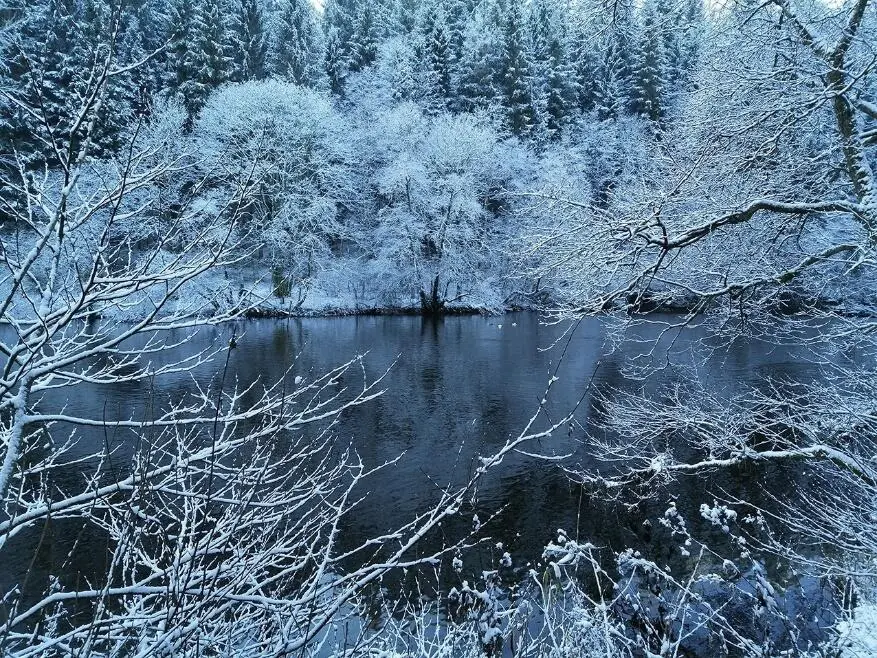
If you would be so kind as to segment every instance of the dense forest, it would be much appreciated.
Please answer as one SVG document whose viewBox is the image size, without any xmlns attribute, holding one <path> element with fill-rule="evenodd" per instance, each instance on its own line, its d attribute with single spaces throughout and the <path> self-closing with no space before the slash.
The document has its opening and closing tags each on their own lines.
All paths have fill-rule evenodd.
<svg viewBox="0 0 877 658">
<path fill-rule="evenodd" d="M 818 200 L 847 185 L 862 199 L 871 196 L 873 172 L 854 163 L 818 85 L 820 73 L 801 43 L 775 32 L 778 15 L 744 3 L 706 7 L 698 0 L 631 2 L 330 2 L 318 9 L 305 0 L 268 2 L 68 1 L 5 3 L 3 40 L 3 165 L 9 172 L 58 171 L 64 157 L 73 161 L 87 134 L 92 176 L 99 180 L 133 137 L 148 150 L 164 140 L 176 157 L 198 161 L 159 187 L 162 197 L 137 219 L 143 240 L 196 204 L 201 216 L 218 213 L 237 188 L 246 187 L 246 220 L 235 229 L 244 256 L 238 268 L 226 272 L 227 306 L 256 301 L 263 309 L 308 312 L 419 308 L 436 313 L 453 307 L 490 310 L 543 303 L 566 304 L 606 284 L 604 247 L 617 237 L 577 231 L 578 223 L 648 215 L 657 227 L 775 197 L 792 202 Z M 856 226 L 836 220 L 828 230 L 809 221 L 794 242 L 783 226 L 763 226 L 727 249 L 713 241 L 672 265 L 684 287 L 653 281 L 648 295 L 668 296 L 670 308 L 691 302 L 689 284 L 699 289 L 703 258 L 744 287 L 752 278 L 746 264 L 768 265 L 779 272 Z M 850 74 L 861 150 L 873 145 L 873 87 L 864 35 L 851 54 L 866 68 Z M 793 290 L 794 304 L 822 299 L 862 306 L 861 267 L 850 289 Z M 582 246 L 603 251 L 596 262 L 582 256 Z M 100 104 L 92 127 L 81 114 Z M 862 32 L 873 29 L 873 15 L 864 12 Z M 104 69 L 99 98 L 88 99 Z M 865 180 L 843 174 L 856 166 Z M 21 201 L 7 186 L 7 203 Z"/>
<path fill-rule="evenodd" d="M 876 656 L 877 647 L 877 6 L 871 0 L 348 0 L 0 0 L 0 561 L 0 654 L 19 656 L 446 656 L 747 656 Z M 320 354 L 321 344 L 293 343 L 296 315 L 405 314 L 380 327 L 416 327 L 407 349 L 377 373 L 364 352 Z M 533 496 L 574 517 L 573 526 L 537 538 L 539 556 L 519 555 L 496 527 L 509 507 Z M 427 432 L 408 417 L 393 426 L 384 399 L 396 384 L 399 411 L 419 411 L 444 443 L 415 469 L 429 485 L 415 502 L 371 484 L 400 465 Z M 453 393 L 486 403 L 434 418 L 444 395 L 437 372 L 449 332 L 469 358 Z M 548 468 L 564 485 L 515 493 L 515 500 L 485 501 L 480 494 L 516 470 L 519 481 Z M 370 497 L 410 513 L 403 522 L 350 538 Z M 494 361 L 538 383 L 491 397 Z M 375 433 L 362 452 L 344 422 L 373 407 L 381 411 L 355 427 Z M 522 345 L 524 317 L 533 336 L 551 326 L 550 344 Z M 312 319 L 332 346 L 332 327 L 358 318 Z M 602 544 L 599 523 L 622 529 Z M 523 310 L 510 321 L 479 316 Z"/>
<path fill-rule="evenodd" d="M 306 1 L 125 2 L 72 1 L 8 3 L 5 9 L 2 150 L 7 168 L 57 166 L 54 139 L 67 134 L 74 151 L 87 126 L 75 126 L 77 110 L 106 57 L 112 57 L 114 72 L 102 93 L 100 117 L 91 135 L 90 156 L 112 159 L 134 133 L 173 132 L 178 149 L 203 159 L 190 181 L 173 181 L 183 199 L 208 168 L 215 168 L 201 200 L 208 204 L 214 191 L 236 185 L 229 175 L 245 176 L 248 162 L 259 162 L 261 180 L 248 214 L 268 243 L 246 260 L 252 267 L 238 285 L 250 291 L 259 280 L 291 300 L 274 304 L 284 309 L 299 304 L 318 310 L 417 306 L 420 292 L 428 295 L 424 302 L 492 309 L 526 302 L 532 285 L 508 277 L 538 265 L 515 257 L 533 221 L 540 227 L 545 216 L 515 195 L 551 188 L 608 206 L 616 188 L 641 175 L 683 112 L 687 93 L 696 87 L 695 66 L 705 29 L 701 2 L 598 5 L 539 2 L 331 2 L 319 10 Z M 163 207 L 178 205 L 166 192 Z"/>
</svg>

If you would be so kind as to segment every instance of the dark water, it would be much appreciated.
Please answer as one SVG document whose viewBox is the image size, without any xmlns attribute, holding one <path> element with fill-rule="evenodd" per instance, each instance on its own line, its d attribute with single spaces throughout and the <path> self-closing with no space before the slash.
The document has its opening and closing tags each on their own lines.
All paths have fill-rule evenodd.
<svg viewBox="0 0 877 658">
<path fill-rule="evenodd" d="M 546 402 L 547 418 L 558 419 L 575 408 L 580 426 L 587 427 L 594 408 L 589 387 L 659 392 L 691 373 L 668 366 L 644 382 L 626 376 L 630 361 L 651 349 L 660 328 L 638 327 L 620 347 L 610 348 L 603 320 L 585 321 L 566 339 L 556 342 L 567 327 L 541 323 L 536 314 L 520 313 L 497 318 L 455 317 L 433 322 L 416 317 L 367 317 L 254 321 L 200 331 L 191 341 L 159 358 L 169 360 L 227 342 L 234 329 L 239 345 L 231 353 L 228 376 L 244 384 L 259 378 L 271 382 L 292 367 L 292 376 L 314 377 L 362 353 L 368 377 L 375 378 L 387 371 L 381 398 L 345 413 L 336 429 L 337 441 L 352 444 L 367 465 L 376 465 L 406 453 L 397 463 L 377 473 L 367 484 L 368 496 L 343 529 L 342 545 L 351 546 L 406 522 L 437 497 L 437 485 L 458 484 L 466 480 L 478 456 L 492 454 L 512 435 L 517 435 L 538 406 L 550 376 L 558 377 Z M 672 495 L 685 515 L 696 518 L 698 506 L 719 491 L 769 504 L 764 483 L 775 493 L 789 482 L 789 473 L 750 471 L 730 473 L 710 479 L 688 478 L 669 492 L 657 492 L 652 504 L 630 508 L 586 496 L 564 473 L 560 465 L 514 455 L 480 486 L 475 510 L 483 520 L 499 511 L 498 517 L 484 529 L 494 540 L 502 540 L 520 568 L 539 559 L 543 547 L 561 527 L 574 537 L 617 550 L 627 546 L 641 547 L 650 541 L 642 521 L 662 513 Z M 727 395 L 769 375 L 806 381 L 819 375 L 807 349 L 738 342 L 718 350 L 705 349 L 702 331 L 696 327 L 665 335 L 647 362 L 693 365 L 709 389 Z M 64 391 L 66 406 L 73 413 L 111 419 L 144 415 L 153 405 L 182 397 L 192 386 L 191 374 L 178 374 L 148 382 L 121 384 L 109 388 L 81 387 Z M 527 449 L 552 454 L 573 454 L 566 463 L 573 466 L 588 461 L 582 431 L 562 432 Z M 78 450 L 85 455 L 104 444 L 124 446 L 133 440 L 128 432 L 83 434 Z M 69 544 L 69 538 L 56 537 L 44 545 L 36 562 L 48 572 Z M 5 578 L 14 581 L 25 570 L 31 545 L 16 549 L 22 561 L 6 571 Z M 86 551 L 80 558 L 82 571 L 100 572 L 99 551 Z M 194 376 L 204 382 L 217 377 L 222 360 L 196 369 Z M 484 554 L 470 568 L 488 567 Z M 653 551 L 670 553 L 678 548 L 653 546 Z M 349 384 L 355 387 L 357 373 L 349 373 Z M 50 407 L 62 401 L 47 398 Z"/>
</svg>

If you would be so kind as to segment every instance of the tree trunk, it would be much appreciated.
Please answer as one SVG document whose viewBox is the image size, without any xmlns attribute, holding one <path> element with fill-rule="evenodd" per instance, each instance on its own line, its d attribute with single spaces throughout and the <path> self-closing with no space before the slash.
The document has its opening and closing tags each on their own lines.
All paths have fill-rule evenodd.
<svg viewBox="0 0 877 658">
<path fill-rule="evenodd" d="M 439 293 L 439 289 L 440 275 L 436 275 L 432 283 L 430 292 L 426 292 L 421 289 L 420 291 L 421 311 L 424 316 L 439 316 L 443 314 L 445 304 Z"/>
</svg>

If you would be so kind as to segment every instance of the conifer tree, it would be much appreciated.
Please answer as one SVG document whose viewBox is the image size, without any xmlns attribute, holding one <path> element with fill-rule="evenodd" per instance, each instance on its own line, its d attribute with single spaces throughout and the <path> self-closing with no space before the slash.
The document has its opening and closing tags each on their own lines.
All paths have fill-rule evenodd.
<svg viewBox="0 0 877 658">
<path fill-rule="evenodd" d="M 682 29 L 678 41 L 678 55 L 679 85 L 684 88 L 691 78 L 691 74 L 697 62 L 701 40 L 703 36 L 704 20 L 704 5 L 703 0 L 687 0 L 682 19 Z"/>
<path fill-rule="evenodd" d="M 146 0 L 130 13 L 130 18 L 123 35 L 122 62 L 139 64 L 131 73 L 131 86 L 134 91 L 134 99 L 132 103 L 137 112 L 147 112 L 153 96 L 163 89 L 162 70 L 167 54 L 161 50 L 166 46 L 164 39 L 164 28 L 167 18 L 164 12 L 168 9 L 162 0 Z"/>
<path fill-rule="evenodd" d="M 595 108 L 600 119 L 614 118 L 630 107 L 631 103 L 634 50 L 636 46 L 635 37 L 636 27 L 632 0 L 616 0 L 609 11 L 601 15 L 593 33 L 601 35 L 595 46 L 599 59 L 592 88 Z M 592 36 L 591 43 L 595 40 Z"/>
<path fill-rule="evenodd" d="M 13 148 L 26 160 L 36 163 L 53 162 L 54 144 L 67 143 L 74 149 L 78 145 L 77 136 L 70 133 L 77 102 L 77 95 L 83 88 L 89 68 L 87 57 L 88 49 L 84 42 L 80 8 L 75 0 L 49 0 L 26 7 L 13 8 L 21 20 L 18 34 L 11 36 L 7 47 L 9 56 L 4 58 L 12 87 L 11 94 L 19 101 L 11 105 L 3 130 L 10 145 L 9 154 Z M 22 106 L 33 108 L 34 114 L 24 111 Z"/>
<path fill-rule="evenodd" d="M 464 38 L 466 26 L 470 23 L 472 17 L 472 13 L 467 0 L 446 0 L 443 4 L 448 34 L 450 58 L 452 69 L 457 68 L 462 57 L 463 52 Z"/>
<path fill-rule="evenodd" d="M 631 97 L 631 110 L 636 114 L 644 116 L 656 123 L 660 122 L 666 114 L 667 91 L 668 83 L 666 78 L 667 62 L 664 37 L 662 33 L 661 17 L 653 1 L 648 0 L 643 7 L 637 47 L 634 58 Z"/>
<path fill-rule="evenodd" d="M 546 0 L 534 0 L 529 6 L 529 48 L 534 67 L 538 70 L 547 62 L 549 55 L 549 43 L 552 37 L 552 33 L 555 27 L 551 10 Z"/>
<path fill-rule="evenodd" d="M 121 6 L 111 0 L 48 0 L 27 6 L 23 3 L 11 6 L 10 17 L 17 19 L 17 31 L 9 36 L 4 48 L 5 73 L 9 76 L 9 93 L 19 101 L 10 103 L 0 130 L 0 140 L 9 144 L 3 151 L 11 154 L 13 149 L 34 162 L 54 162 L 56 145 L 62 143 L 79 150 L 85 127 L 74 128 L 76 116 L 81 112 L 83 104 L 101 102 L 101 110 L 93 114 L 94 126 L 90 133 L 90 153 L 104 156 L 118 147 L 123 133 L 129 125 L 136 99 L 138 82 L 132 72 L 104 77 L 106 67 L 117 68 L 146 58 L 135 44 L 137 27 L 136 15 L 123 13 Z M 85 93 L 90 80 L 103 80 L 94 97 Z M 24 107 L 32 108 L 33 112 L 24 111 Z"/>
<path fill-rule="evenodd" d="M 513 134 L 523 137 L 531 135 L 536 123 L 536 112 L 532 88 L 532 70 L 527 51 L 523 28 L 523 20 L 519 5 L 513 3 L 507 14 L 503 32 L 504 38 L 501 65 L 501 86 L 503 105 L 507 127 Z"/>
<path fill-rule="evenodd" d="M 165 88 L 172 94 L 183 96 L 183 90 L 188 88 L 195 75 L 195 59 L 193 38 L 196 15 L 196 5 L 190 0 L 171 0 L 166 17 L 165 32 L 165 40 L 168 44 L 166 57 L 167 67 L 165 78 Z"/>
<path fill-rule="evenodd" d="M 465 31 L 462 52 L 457 68 L 459 81 L 457 99 L 457 108 L 464 111 L 470 111 L 477 108 L 485 108 L 502 104 L 504 34 L 502 27 L 506 20 L 506 8 L 503 0 L 484 0 L 475 9 Z"/>
<path fill-rule="evenodd" d="M 391 18 L 389 32 L 394 35 L 410 35 L 415 29 L 417 25 L 419 10 L 419 4 L 418 0 L 394 0 L 391 10 Z"/>
<path fill-rule="evenodd" d="M 39 67 L 38 74 L 41 78 L 37 102 L 50 118 L 51 123 L 63 131 L 63 124 L 70 119 L 72 95 L 76 93 L 83 81 L 81 76 L 85 71 L 87 53 L 82 32 L 82 24 L 77 13 L 76 2 L 71 0 L 51 0 L 49 4 L 45 36 L 46 41 L 39 62 L 32 62 Z"/>
<path fill-rule="evenodd" d="M 579 110 L 586 112 L 593 110 L 597 105 L 599 94 L 599 80 L 601 72 L 601 62 L 599 50 L 595 46 L 595 37 L 582 27 L 580 27 L 570 36 L 568 50 L 572 65 L 571 71 L 573 88 L 576 95 L 576 104 Z"/>
<path fill-rule="evenodd" d="M 563 128 L 572 118 L 578 96 L 573 66 L 569 62 L 565 41 L 561 37 L 556 37 L 550 42 L 547 76 L 543 83 L 544 109 L 545 114 L 544 125 L 551 139 L 558 139 L 561 135 Z"/>
<path fill-rule="evenodd" d="M 80 26 L 80 54 L 77 58 L 80 66 L 87 67 L 88 72 L 99 70 L 110 62 L 110 68 L 124 68 L 148 58 L 144 45 L 140 43 L 140 30 L 136 13 L 114 0 L 85 0 L 81 7 Z M 130 125 L 142 96 L 140 89 L 150 72 L 147 67 L 136 67 L 121 74 L 108 77 L 101 92 L 101 111 L 94 116 L 95 128 L 92 133 L 93 151 L 101 156 L 114 151 L 121 146 L 125 131 Z"/>
<path fill-rule="evenodd" d="M 352 68 L 354 34 L 356 27 L 356 7 L 352 0 L 327 0 L 324 7 L 323 16 L 323 31 L 326 35 L 325 44 L 324 66 L 330 89 L 336 95 L 342 95 L 346 78 Z"/>
<path fill-rule="evenodd" d="M 272 72 L 297 84 L 313 86 L 317 86 L 322 78 L 320 67 L 322 56 L 322 38 L 314 11 L 308 0 L 282 0 L 275 24 L 274 34 L 272 40 Z"/>
<path fill-rule="evenodd" d="M 553 139 L 559 138 L 564 124 L 568 121 L 577 101 L 575 71 L 570 60 L 567 45 L 567 32 L 565 24 L 565 18 L 558 9 L 551 6 L 544 0 L 537 0 L 530 7 L 530 50 L 532 54 L 535 87 L 537 95 L 536 102 L 539 113 L 539 122 L 549 137 Z"/>
<path fill-rule="evenodd" d="M 381 33 L 381 28 L 375 6 L 370 0 L 361 0 L 357 6 L 353 32 L 350 44 L 349 64 L 350 70 L 354 72 L 362 70 L 373 63 L 377 56 L 378 43 Z"/>
<path fill-rule="evenodd" d="M 145 41 L 144 36 L 147 31 L 141 27 L 140 17 L 135 15 L 129 22 L 121 37 L 119 45 L 119 59 L 122 64 L 143 63 L 134 68 L 125 78 L 126 95 L 131 107 L 131 116 L 147 118 L 151 113 L 152 102 L 152 95 L 160 86 L 160 79 L 155 57 L 149 58 L 152 52 Z"/>
<path fill-rule="evenodd" d="M 221 0 L 201 0 L 192 23 L 191 48 L 188 52 L 191 72 L 191 78 L 180 88 L 191 118 L 202 108 L 210 92 L 229 79 L 232 71 L 232 59 L 229 55 L 229 37 Z"/>
<path fill-rule="evenodd" d="M 420 30 L 421 42 L 418 51 L 423 84 L 424 100 L 429 108 L 435 110 L 450 109 L 453 98 L 451 75 L 451 56 L 449 32 L 443 7 L 434 5 L 426 10 L 421 20 Z"/>
<path fill-rule="evenodd" d="M 324 58 L 324 67 L 330 91 L 334 94 L 339 96 L 343 94 L 344 84 L 349 70 L 347 57 L 341 39 L 338 29 L 334 27 L 329 27 L 326 36 L 326 44 Z"/>
<path fill-rule="evenodd" d="M 237 0 L 233 8 L 232 15 L 231 39 L 233 63 L 232 78 L 237 81 L 258 80 L 266 78 L 268 73 L 268 32 L 264 12 L 259 0 Z"/>
<path fill-rule="evenodd" d="M 617 43 L 610 43 L 598 66 L 594 87 L 594 104 L 598 117 L 603 120 L 617 117 L 629 107 L 631 90 L 630 71 L 621 53 Z"/>
</svg>

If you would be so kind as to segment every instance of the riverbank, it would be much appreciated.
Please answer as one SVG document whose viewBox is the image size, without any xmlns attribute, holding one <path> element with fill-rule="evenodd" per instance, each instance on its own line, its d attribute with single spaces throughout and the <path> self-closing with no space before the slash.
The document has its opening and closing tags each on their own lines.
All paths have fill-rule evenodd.
<svg viewBox="0 0 877 658">
<path fill-rule="evenodd" d="M 258 278 L 259 272 L 254 269 L 243 269 L 236 272 L 210 273 L 193 286 L 205 303 L 203 310 L 206 316 L 246 308 L 242 315 L 249 318 L 380 316 L 424 315 L 416 290 L 406 291 L 382 285 L 378 280 L 366 281 L 354 274 L 339 278 L 327 271 L 306 284 L 290 288 L 288 297 L 279 297 L 271 282 Z M 442 315 L 497 315 L 517 311 L 535 311 L 547 308 L 562 308 L 572 303 L 548 287 L 534 292 L 526 292 L 527 282 L 497 275 L 483 279 L 478 287 L 463 292 L 455 291 L 443 308 Z M 864 285 L 861 290 L 847 291 L 845 296 L 834 290 L 823 290 L 816 294 L 790 286 L 777 291 L 768 299 L 759 301 L 760 308 L 778 316 L 835 314 L 847 317 L 877 317 L 877 300 Z M 728 302 L 716 300 L 708 302 L 694 296 L 650 290 L 644 295 L 630 295 L 605 308 L 604 311 L 626 311 L 637 315 L 660 314 L 700 314 Z"/>
</svg>

